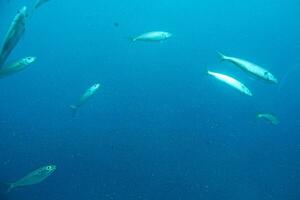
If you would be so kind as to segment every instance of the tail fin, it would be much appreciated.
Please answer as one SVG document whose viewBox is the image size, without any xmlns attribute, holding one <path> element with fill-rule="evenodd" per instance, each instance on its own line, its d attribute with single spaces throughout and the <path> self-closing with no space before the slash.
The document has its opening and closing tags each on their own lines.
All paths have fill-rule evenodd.
<svg viewBox="0 0 300 200">
<path fill-rule="evenodd" d="M 221 57 L 221 61 L 223 61 L 227 59 L 227 56 L 226 56 L 220 52 L 217 52 L 220 57 Z"/>
<path fill-rule="evenodd" d="M 126 36 L 128 37 L 122 37 L 125 39 L 131 42 L 136 42 L 137 39 L 134 37 Z"/>
<path fill-rule="evenodd" d="M 74 105 L 70 105 L 70 107 L 72 111 L 72 117 L 75 117 L 77 113 L 78 107 L 79 106 Z"/>
<path fill-rule="evenodd" d="M 5 62 L 3 55 L 2 53 L 0 56 L 0 69 L 4 66 Z"/>
<path fill-rule="evenodd" d="M 261 113 L 256 113 L 256 117 L 259 118 L 261 118 Z"/>
<path fill-rule="evenodd" d="M 7 184 L 8 187 L 7 188 L 5 192 L 6 194 L 10 192 L 15 188 L 14 184 Z"/>
</svg>

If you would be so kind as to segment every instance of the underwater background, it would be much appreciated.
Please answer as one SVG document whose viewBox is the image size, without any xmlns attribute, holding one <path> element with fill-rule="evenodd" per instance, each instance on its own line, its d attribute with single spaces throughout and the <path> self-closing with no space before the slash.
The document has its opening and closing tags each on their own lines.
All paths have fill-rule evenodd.
<svg viewBox="0 0 300 200">
<path fill-rule="evenodd" d="M 135 200 L 194 200 L 198 199 L 221 200 L 251 200 L 255 199 L 272 200 L 298 200 L 300 196 L 300 121 L 299 117 L 300 31 L 300 0 L 294 0 L 212 1 L 180 0 L 144 0 L 140 1 L 100 0 L 81 1 L 75 0 L 51 0 L 37 11 L 27 22 L 25 35 L 11 55 L 8 62 L 26 56 L 37 56 L 37 61 L 27 69 L 15 75 L 1 79 L 0 110 L 0 182 L 7 183 L 17 180 L 36 168 L 53 163 L 58 167 L 54 174 L 38 185 L 17 188 L 10 193 L 0 196 L 0 200 L 77 200 L 81 199 L 96 200 Z M 280 79 L 277 85 L 269 84 L 248 75 L 232 64 L 220 61 L 217 51 L 250 60 L 272 71 Z M 0 5 L 0 37 L 2 41 L 14 16 L 23 5 L 33 6 L 32 0 L 1 0 Z M 206 75 L 207 68 L 236 77 L 252 89 L 253 97 L 247 97 Z M 128 38 L 152 30 L 170 31 L 173 35 L 169 40 L 159 43 L 130 42 Z M 72 117 L 69 105 L 73 104 L 88 87 L 98 82 L 102 85 L 99 92 Z M 257 112 L 273 112 L 281 122 L 275 126 L 256 118 Z"/>
</svg>

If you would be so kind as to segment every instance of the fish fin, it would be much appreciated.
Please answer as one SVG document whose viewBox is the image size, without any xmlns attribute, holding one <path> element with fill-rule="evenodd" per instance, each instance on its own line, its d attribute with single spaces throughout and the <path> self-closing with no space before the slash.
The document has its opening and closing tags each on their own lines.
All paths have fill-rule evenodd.
<svg viewBox="0 0 300 200">
<path fill-rule="evenodd" d="M 227 59 L 227 55 L 226 57 L 223 53 L 220 52 L 217 52 L 221 59 L 221 61 L 223 61 Z"/>
<path fill-rule="evenodd" d="M 209 73 L 213 72 L 211 71 L 207 68 L 206 68 L 204 72 L 205 72 L 205 75 L 212 75 Z"/>
<path fill-rule="evenodd" d="M 7 185 L 7 190 L 6 188 L 5 194 L 6 194 L 12 191 L 15 187 L 16 186 L 12 183 L 7 183 L 9 184 L 5 184 Z"/>
<path fill-rule="evenodd" d="M 3 68 L 3 67 L 5 63 L 2 53 L 0 56 L 0 69 Z"/>
<path fill-rule="evenodd" d="M 72 117 L 75 117 L 77 113 L 78 107 L 79 106 L 74 105 L 70 105 L 70 108 L 72 112 Z"/>
<path fill-rule="evenodd" d="M 137 38 L 133 37 L 131 37 L 127 38 L 132 42 L 136 42 L 137 40 Z"/>
<path fill-rule="evenodd" d="M 126 36 L 122 38 L 130 42 L 136 42 L 137 41 L 136 37 Z"/>
</svg>

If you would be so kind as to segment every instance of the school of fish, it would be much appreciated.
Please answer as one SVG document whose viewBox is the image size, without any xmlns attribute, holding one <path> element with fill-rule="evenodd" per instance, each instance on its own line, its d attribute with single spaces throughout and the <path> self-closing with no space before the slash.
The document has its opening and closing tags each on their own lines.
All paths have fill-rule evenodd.
<svg viewBox="0 0 300 200">
<path fill-rule="evenodd" d="M 8 76 L 24 70 L 35 62 L 37 58 L 34 56 L 28 56 L 12 62 L 8 64 L 7 60 L 20 41 L 24 34 L 26 29 L 26 23 L 30 16 L 39 8 L 50 0 L 37 0 L 33 7 L 29 12 L 27 7 L 23 6 L 17 13 L 12 21 L 4 38 L 2 44 L 0 51 L 0 78 L 4 78 Z M 246 60 L 240 58 L 227 56 L 221 53 L 218 53 L 222 60 L 228 62 L 241 69 L 249 75 L 273 84 L 277 84 L 278 80 L 270 71 L 258 65 Z M 7 192 L 9 192 L 16 188 L 26 186 L 38 184 L 43 181 L 52 174 L 56 169 L 56 165 L 47 165 L 31 172 L 22 178 L 12 183 L 8 184 Z M 254 95 L 251 90 L 244 83 L 230 75 L 207 70 L 208 75 L 225 84 L 245 95 L 250 97 Z M 129 39 L 133 42 L 162 42 L 171 38 L 173 34 L 166 31 L 151 31 L 143 33 Z M 91 86 L 82 94 L 77 103 L 70 106 L 74 117 L 77 112 L 77 110 L 92 97 L 93 97 L 100 88 L 100 83 L 96 83 Z M 276 125 L 280 122 L 275 115 L 270 113 L 258 113 L 256 118 L 267 120 L 271 125 Z"/>
</svg>

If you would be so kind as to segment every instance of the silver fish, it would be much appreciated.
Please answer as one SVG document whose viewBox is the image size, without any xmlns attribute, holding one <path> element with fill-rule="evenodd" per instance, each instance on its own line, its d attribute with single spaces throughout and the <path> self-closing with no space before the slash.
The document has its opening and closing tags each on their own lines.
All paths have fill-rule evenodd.
<svg viewBox="0 0 300 200">
<path fill-rule="evenodd" d="M 100 85 L 101 84 L 97 83 L 93 85 L 85 91 L 85 92 L 80 98 L 77 104 L 69 106 L 71 107 L 69 108 L 71 108 L 73 112 L 73 116 L 75 116 L 76 113 L 78 108 L 80 107 L 89 99 L 97 92 L 100 87 Z"/>
<path fill-rule="evenodd" d="M 251 92 L 244 84 L 237 80 L 229 76 L 222 74 L 214 72 L 208 71 L 207 72 L 208 74 L 225 83 L 236 89 L 241 92 L 249 96 L 252 96 L 252 94 Z"/>
<path fill-rule="evenodd" d="M 172 35 L 171 33 L 162 31 L 154 31 L 150 32 L 144 33 L 138 36 L 133 38 L 132 41 L 150 41 L 148 42 L 162 41 L 167 39 L 171 37 Z"/>
<path fill-rule="evenodd" d="M 221 53 L 218 54 L 221 56 L 222 60 L 228 61 L 234 64 L 244 70 L 262 79 L 271 83 L 278 83 L 278 81 L 277 79 L 272 73 L 265 69 L 255 64 L 245 60 L 239 58 L 226 56 Z"/>
<path fill-rule="evenodd" d="M 268 113 L 258 113 L 257 116 L 259 118 L 265 119 L 266 120 L 272 124 L 274 125 L 278 125 L 279 121 L 275 115 Z"/>
<path fill-rule="evenodd" d="M 0 69 L 0 78 L 2 78 L 16 73 L 25 69 L 26 68 L 36 60 L 36 57 L 25 57 L 11 64 L 7 65 Z"/>
<path fill-rule="evenodd" d="M 25 31 L 25 25 L 26 17 L 28 16 L 27 11 L 27 7 L 25 6 L 22 8 L 21 8 L 13 20 L 6 35 L 4 39 L 3 45 L 0 51 L 0 68 L 3 67 L 3 66 L 7 59 L 10 54 L 15 47 L 18 43 L 23 35 Z"/>
<path fill-rule="evenodd" d="M 47 178 L 49 176 L 56 170 L 56 166 L 54 165 L 48 165 L 35 170 L 19 180 L 13 183 L 9 184 L 9 188 L 8 188 L 7 192 L 9 192 L 15 188 L 25 186 L 33 185 L 41 182 Z"/>
</svg>

